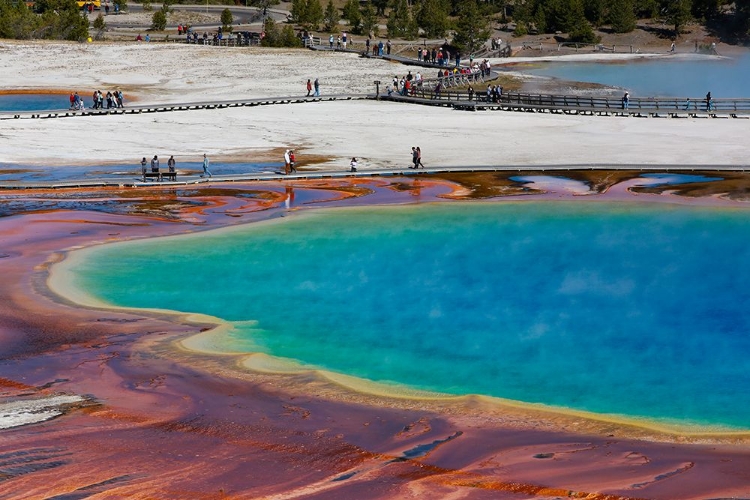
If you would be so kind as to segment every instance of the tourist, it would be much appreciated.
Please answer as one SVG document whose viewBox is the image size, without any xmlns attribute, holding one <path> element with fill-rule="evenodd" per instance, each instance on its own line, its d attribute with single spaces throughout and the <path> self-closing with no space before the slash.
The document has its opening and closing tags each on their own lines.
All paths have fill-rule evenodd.
<svg viewBox="0 0 750 500">
<path fill-rule="evenodd" d="M 473 100 L 474 92 L 473 86 L 469 85 L 467 90 L 468 94 L 468 100 L 471 101 Z"/>
<path fill-rule="evenodd" d="M 140 33 L 139 33 L 136 38 L 136 41 L 141 42 L 139 41 L 143 41 L 143 39 Z"/>
<path fill-rule="evenodd" d="M 209 177 L 213 177 L 210 171 L 209 170 L 209 159 L 205 153 L 204 152 L 203 158 L 203 162 L 202 166 L 203 170 L 203 174 L 199 177 L 203 177 L 207 174 Z"/>
<path fill-rule="evenodd" d="M 366 46 L 365 54 L 368 55 L 369 55 L 370 51 L 370 41 L 369 37 L 368 37 L 365 42 Z"/>
<path fill-rule="evenodd" d="M 627 92 L 625 92 L 622 98 L 622 109 L 628 109 L 629 107 L 629 93 Z"/>
<path fill-rule="evenodd" d="M 296 163 L 296 159 L 295 155 L 294 150 L 290 150 L 289 153 L 289 158 L 290 172 L 294 173 L 298 173 L 295 165 Z"/>
<path fill-rule="evenodd" d="M 150 35 L 147 33 L 144 39 L 145 42 L 150 42 Z"/>
<path fill-rule="evenodd" d="M 350 171 L 353 172 L 357 172 L 357 161 L 356 157 L 352 157 L 350 164 Z"/>
<path fill-rule="evenodd" d="M 333 49 L 334 38 L 332 33 L 329 37 L 329 48 L 332 49 Z"/>
<path fill-rule="evenodd" d="M 314 81 L 314 96 L 320 96 L 320 90 L 319 81 L 317 77 Z"/>
<path fill-rule="evenodd" d="M 93 102 L 92 107 L 93 109 L 97 109 L 98 107 L 98 91 L 95 90 L 92 95 L 92 100 Z"/>
<path fill-rule="evenodd" d="M 168 161 L 168 171 L 171 173 L 175 173 L 176 171 L 176 162 L 173 156 L 170 156 L 169 160 Z"/>
<path fill-rule="evenodd" d="M 378 56 L 383 56 L 383 51 L 384 45 L 381 39 L 378 44 Z"/>
<path fill-rule="evenodd" d="M 124 106 L 124 101 L 123 103 L 124 98 L 123 93 L 121 90 L 117 90 L 119 91 L 116 91 L 117 96 L 117 100 L 118 108 L 123 108 Z"/>
<path fill-rule="evenodd" d="M 411 169 L 417 169 L 418 167 L 418 158 L 419 160 L 418 153 L 416 147 L 412 147 L 412 160 L 413 166 L 409 167 Z"/>
<path fill-rule="evenodd" d="M 290 173 L 290 164 L 291 160 L 290 155 L 290 150 L 286 149 L 284 155 L 285 166 L 284 169 L 284 174 L 287 175 Z"/>
<path fill-rule="evenodd" d="M 671 44 L 671 47 L 670 52 L 674 53 L 675 51 L 675 43 L 674 40 Z"/>
<path fill-rule="evenodd" d="M 70 109 L 75 109 L 75 94 L 73 93 L 71 93 L 69 97 L 70 107 Z"/>
<path fill-rule="evenodd" d="M 706 111 L 710 111 L 715 109 L 715 108 L 711 94 L 711 92 L 708 92 L 705 99 L 706 101 Z"/>
<path fill-rule="evenodd" d="M 422 156 L 421 153 L 421 149 L 418 145 L 416 148 L 417 159 L 416 160 L 415 168 L 419 168 L 421 166 L 424 170 L 424 165 L 423 165 L 421 160 Z"/>
<path fill-rule="evenodd" d="M 154 173 L 158 173 L 159 171 L 159 163 L 158 156 L 154 155 L 153 159 L 151 161 L 151 172 Z"/>
<path fill-rule="evenodd" d="M 391 42 L 392 41 L 388 40 L 386 46 L 387 44 L 387 55 L 390 55 L 391 53 Z"/>
<path fill-rule="evenodd" d="M 141 168 L 142 174 L 145 181 L 145 176 L 147 169 L 147 162 L 146 157 L 143 157 L 141 163 Z"/>
<path fill-rule="evenodd" d="M 341 48 L 341 37 L 339 36 L 337 36 L 337 50 L 340 50 Z"/>
<path fill-rule="evenodd" d="M 312 91 L 312 84 L 310 79 L 308 79 L 306 84 L 307 92 L 307 96 L 310 96 Z"/>
<path fill-rule="evenodd" d="M 347 46 L 347 33 L 345 32 L 344 31 L 341 38 L 342 38 L 343 49 L 346 50 Z"/>
</svg>

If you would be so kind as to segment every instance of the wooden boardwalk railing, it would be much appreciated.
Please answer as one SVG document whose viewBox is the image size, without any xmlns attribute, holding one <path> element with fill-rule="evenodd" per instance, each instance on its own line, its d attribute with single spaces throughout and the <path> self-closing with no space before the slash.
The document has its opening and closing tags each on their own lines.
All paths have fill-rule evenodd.
<svg viewBox="0 0 750 500">
<path fill-rule="evenodd" d="M 625 115 L 660 117 L 700 116 L 743 118 L 750 118 L 750 98 L 737 98 L 711 99 L 710 107 L 705 99 L 660 97 L 646 98 L 630 98 L 626 108 L 620 98 L 605 96 L 588 96 L 516 93 L 503 93 L 497 100 L 487 99 L 485 89 L 476 89 L 471 100 L 466 90 L 436 90 L 425 84 L 416 88 L 409 96 L 391 95 L 392 99 L 424 104 L 450 106 L 457 109 L 468 110 L 494 109 L 512 111 L 526 111 L 574 114 Z"/>
</svg>

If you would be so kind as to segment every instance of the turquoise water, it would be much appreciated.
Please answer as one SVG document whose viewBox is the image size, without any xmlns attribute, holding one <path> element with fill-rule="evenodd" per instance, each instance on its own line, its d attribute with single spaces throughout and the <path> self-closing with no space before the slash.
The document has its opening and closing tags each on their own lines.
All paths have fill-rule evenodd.
<svg viewBox="0 0 750 500">
<path fill-rule="evenodd" d="M 48 94 L 0 94 L 0 111 L 38 111 L 58 109 L 68 109 L 70 105 L 68 95 Z"/>
<path fill-rule="evenodd" d="M 628 89 L 634 97 L 651 97 L 655 96 L 703 98 L 710 90 L 714 98 L 750 98 L 750 88 L 746 83 L 750 77 L 750 55 L 718 60 L 709 58 L 687 59 L 676 57 L 631 61 L 613 62 L 604 64 L 600 62 L 578 63 L 567 62 L 561 63 L 548 63 L 539 68 L 525 71 L 532 74 L 550 76 L 566 80 L 591 82 Z"/>
<path fill-rule="evenodd" d="M 524 202 L 438 204 L 317 211 L 273 222 L 189 236 L 101 246 L 76 268 L 76 286 L 116 304 L 137 307 L 166 307 L 214 315 L 239 324 L 233 338 L 240 345 L 254 345 L 261 351 L 372 380 L 455 394 L 475 393 L 582 410 L 691 423 L 750 428 L 750 219 L 744 210 L 622 203 L 538 201 Z"/>
</svg>

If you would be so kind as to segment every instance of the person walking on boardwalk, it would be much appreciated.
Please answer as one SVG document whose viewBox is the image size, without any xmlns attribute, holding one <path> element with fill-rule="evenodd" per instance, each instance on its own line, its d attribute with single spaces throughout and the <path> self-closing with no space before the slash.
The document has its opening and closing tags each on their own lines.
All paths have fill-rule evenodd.
<svg viewBox="0 0 750 500">
<path fill-rule="evenodd" d="M 310 79 L 308 79 L 306 84 L 307 92 L 307 96 L 310 96 L 312 91 L 312 84 Z"/>
<path fill-rule="evenodd" d="M 199 177 L 203 178 L 206 174 L 210 177 L 212 177 L 212 175 L 210 171 L 209 170 L 209 163 L 210 165 L 209 159 L 205 153 L 204 152 L 203 158 L 203 162 L 202 166 L 203 170 L 203 174 Z"/>
<path fill-rule="evenodd" d="M 710 111 L 714 109 L 714 105 L 713 100 L 711 94 L 711 92 L 708 92 L 705 99 L 706 103 L 706 111 Z"/>
<path fill-rule="evenodd" d="M 317 77 L 314 81 L 314 96 L 320 96 L 320 90 L 319 81 Z"/>
<path fill-rule="evenodd" d="M 417 158 L 415 166 L 415 168 L 419 168 L 421 166 L 424 170 L 424 166 L 421 161 L 422 157 L 421 152 L 421 148 L 417 145 L 416 150 Z"/>
<path fill-rule="evenodd" d="M 411 169 L 417 169 L 418 161 L 418 153 L 416 147 L 412 147 L 412 160 L 413 166 L 409 167 Z"/>
<path fill-rule="evenodd" d="M 352 157 L 350 164 L 350 172 L 357 172 L 357 161 L 356 157 Z"/>
<path fill-rule="evenodd" d="M 284 174 L 287 175 L 290 173 L 290 164 L 291 160 L 290 155 L 290 150 L 286 149 L 284 155 L 285 166 L 284 169 Z"/>
<path fill-rule="evenodd" d="M 289 150 L 289 160 L 290 172 L 293 173 L 297 173 L 297 170 L 295 166 L 296 160 L 294 150 Z"/>
</svg>

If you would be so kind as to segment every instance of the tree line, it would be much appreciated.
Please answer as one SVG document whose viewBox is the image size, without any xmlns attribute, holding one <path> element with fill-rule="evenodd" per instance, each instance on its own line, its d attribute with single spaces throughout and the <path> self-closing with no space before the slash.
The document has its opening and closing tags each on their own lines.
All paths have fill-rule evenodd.
<svg viewBox="0 0 750 500">
<path fill-rule="evenodd" d="M 21 39 L 86 40 L 89 35 L 89 25 L 88 18 L 82 13 L 75 0 L 37 0 L 32 8 L 28 7 L 24 0 L 0 0 L 0 38 Z"/>
</svg>

